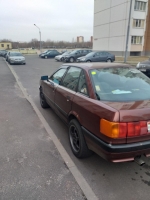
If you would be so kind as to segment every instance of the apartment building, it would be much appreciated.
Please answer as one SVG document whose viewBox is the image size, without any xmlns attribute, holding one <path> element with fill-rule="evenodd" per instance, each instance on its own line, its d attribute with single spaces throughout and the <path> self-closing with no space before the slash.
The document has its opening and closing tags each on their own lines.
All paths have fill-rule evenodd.
<svg viewBox="0 0 150 200">
<path fill-rule="evenodd" d="M 126 47 L 127 30 L 129 17 L 130 6 L 131 0 L 94 0 L 94 25 L 93 48 L 95 50 L 106 50 L 115 54 L 119 56 L 124 56 L 124 54 Z M 132 0 L 131 14 L 130 23 L 130 27 L 128 47 L 128 55 L 150 55 L 150 0 Z"/>
<path fill-rule="evenodd" d="M 77 42 L 80 43 L 84 42 L 84 37 L 82 36 L 78 36 L 77 38 Z"/>
</svg>

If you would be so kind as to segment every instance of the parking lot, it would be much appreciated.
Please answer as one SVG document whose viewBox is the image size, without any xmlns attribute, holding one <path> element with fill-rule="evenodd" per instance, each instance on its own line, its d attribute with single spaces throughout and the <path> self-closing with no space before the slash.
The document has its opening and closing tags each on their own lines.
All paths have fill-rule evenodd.
<svg viewBox="0 0 150 200">
<path fill-rule="evenodd" d="M 67 127 L 60 119 L 50 108 L 45 110 L 41 108 L 39 100 L 39 81 L 41 75 L 49 75 L 53 73 L 57 69 L 63 64 L 52 59 L 41 59 L 36 55 L 29 56 L 26 56 L 26 65 L 12 65 L 12 67 L 16 73 L 19 78 L 19 80 L 36 105 L 59 140 L 67 152 L 74 162 L 78 169 L 92 189 L 97 197 L 101 200 L 118 200 L 122 199 L 123 200 L 130 199 L 135 200 L 139 200 L 143 199 L 148 200 L 150 195 L 150 159 L 144 157 L 143 160 L 147 163 L 143 166 L 140 166 L 133 162 L 124 163 L 120 163 L 116 164 L 107 162 L 95 154 L 89 158 L 80 160 L 75 157 L 72 153 L 69 145 L 68 136 L 68 131 Z"/>
</svg>

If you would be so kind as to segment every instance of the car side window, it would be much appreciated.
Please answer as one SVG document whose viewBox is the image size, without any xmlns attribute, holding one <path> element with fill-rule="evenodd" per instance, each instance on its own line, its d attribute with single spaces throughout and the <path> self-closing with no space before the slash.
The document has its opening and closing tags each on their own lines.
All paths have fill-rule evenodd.
<svg viewBox="0 0 150 200">
<path fill-rule="evenodd" d="M 80 75 L 78 87 L 78 92 L 82 93 L 83 94 L 88 95 L 87 83 L 86 80 L 84 71 L 82 70 L 81 74 Z"/>
<path fill-rule="evenodd" d="M 56 53 L 53 51 L 52 51 L 48 54 L 53 55 Z"/>
<path fill-rule="evenodd" d="M 100 56 L 100 53 L 98 51 L 95 55 L 96 57 Z"/>
<path fill-rule="evenodd" d="M 83 50 L 83 53 L 88 53 L 88 51 L 87 50 Z"/>
<path fill-rule="evenodd" d="M 61 80 L 67 69 L 62 69 L 64 68 L 60 69 L 49 78 L 49 79 L 55 83 L 59 84 Z"/>
<path fill-rule="evenodd" d="M 106 52 L 102 52 L 103 57 L 104 56 L 108 56 L 108 53 Z"/>
<path fill-rule="evenodd" d="M 70 68 L 66 74 L 62 82 L 62 86 L 63 86 L 74 91 L 76 91 L 76 90 L 78 83 L 79 78 L 81 71 L 81 69 L 76 67 L 70 67 Z"/>
</svg>

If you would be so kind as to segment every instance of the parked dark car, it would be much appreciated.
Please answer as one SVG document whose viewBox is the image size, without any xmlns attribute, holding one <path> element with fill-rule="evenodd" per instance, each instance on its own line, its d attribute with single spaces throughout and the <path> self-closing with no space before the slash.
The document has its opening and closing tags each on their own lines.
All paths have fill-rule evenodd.
<svg viewBox="0 0 150 200">
<path fill-rule="evenodd" d="M 10 54 L 9 50 L 5 55 L 5 58 L 8 63 L 8 58 Z"/>
<path fill-rule="evenodd" d="M 108 52 L 104 51 L 100 51 L 98 52 L 92 52 L 86 55 L 87 56 L 79 57 L 77 60 L 77 62 L 114 62 L 115 60 L 115 55 L 112 54 Z"/>
<path fill-rule="evenodd" d="M 0 56 L 5 57 L 5 56 L 7 53 L 7 51 L 5 50 L 0 50 Z"/>
<path fill-rule="evenodd" d="M 150 156 L 150 79 L 138 70 L 135 68 L 128 65 L 111 63 L 87 63 L 81 64 L 75 63 L 70 65 L 65 64 L 50 76 L 42 76 L 40 82 L 40 103 L 43 108 L 51 107 L 59 115 L 63 121 L 67 123 L 69 127 L 69 140 L 72 151 L 76 157 L 81 158 L 89 156 L 93 151 L 105 159 L 114 162 L 121 162 L 134 160 L 134 158 L 141 155 Z"/>
<path fill-rule="evenodd" d="M 67 62 L 71 62 L 72 63 L 76 61 L 77 59 L 78 58 L 82 56 L 84 56 L 91 52 L 92 52 L 92 50 L 88 50 L 84 49 L 86 50 L 76 50 L 72 51 L 69 55 L 65 56 L 64 61 Z"/>
<path fill-rule="evenodd" d="M 44 55 L 49 52 L 53 50 L 47 50 L 45 51 L 40 54 L 39 55 L 40 58 L 43 54 Z"/>
<path fill-rule="evenodd" d="M 19 52 L 9 52 L 7 56 L 7 60 L 9 63 L 10 64 L 24 64 L 25 65 L 26 64 L 25 57 Z"/>
<path fill-rule="evenodd" d="M 142 72 L 149 77 L 150 77 L 150 57 L 149 60 L 143 61 L 138 63 L 136 67 L 136 68 Z"/>
<path fill-rule="evenodd" d="M 61 55 L 61 53 L 56 50 L 52 50 L 46 53 L 41 55 L 41 58 L 45 58 L 45 59 L 49 58 L 53 58 L 58 55 Z"/>
</svg>

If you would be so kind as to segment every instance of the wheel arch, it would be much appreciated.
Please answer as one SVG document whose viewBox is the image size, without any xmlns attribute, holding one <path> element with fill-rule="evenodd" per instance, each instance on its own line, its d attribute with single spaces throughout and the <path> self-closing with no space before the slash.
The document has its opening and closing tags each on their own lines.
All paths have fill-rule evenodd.
<svg viewBox="0 0 150 200">
<path fill-rule="evenodd" d="M 110 57 L 108 57 L 107 60 L 111 60 L 112 63 L 112 58 Z"/>
<path fill-rule="evenodd" d="M 91 62 L 92 62 L 91 59 L 88 59 L 86 62 L 90 61 Z"/>
<path fill-rule="evenodd" d="M 68 117 L 68 123 L 72 120 L 74 119 L 78 121 L 81 126 L 81 120 L 79 116 L 76 112 L 71 112 Z"/>
</svg>

